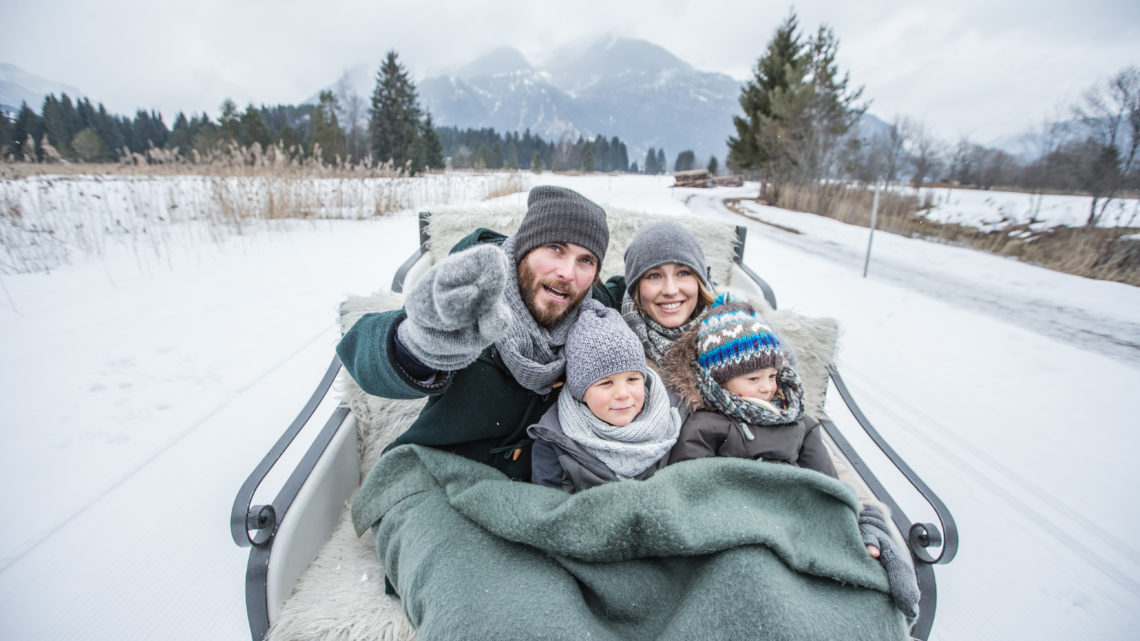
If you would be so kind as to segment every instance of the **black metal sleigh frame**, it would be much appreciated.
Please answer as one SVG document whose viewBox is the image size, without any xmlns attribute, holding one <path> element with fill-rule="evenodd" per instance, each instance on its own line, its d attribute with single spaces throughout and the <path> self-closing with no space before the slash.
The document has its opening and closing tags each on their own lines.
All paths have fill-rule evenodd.
<svg viewBox="0 0 1140 641">
<path fill-rule="evenodd" d="M 235 544 L 250 548 L 246 576 L 246 604 L 251 636 L 256 641 L 265 637 L 275 611 L 288 596 L 289 590 L 329 537 L 353 490 L 360 485 L 361 473 L 356 452 L 355 421 L 346 406 L 333 408 L 311 443 L 291 470 L 271 502 L 254 504 L 254 496 L 300 434 L 320 422 L 314 419 L 341 367 L 336 355 L 305 406 L 244 482 L 235 499 L 229 524 Z M 882 437 L 855 401 L 834 363 L 828 366 L 830 379 L 850 414 L 898 474 L 909 483 L 934 514 L 939 524 L 911 521 L 853 444 L 827 415 L 819 418 L 828 435 L 877 499 L 890 507 L 892 519 L 907 543 L 922 594 L 919 617 L 910 634 L 917 639 L 928 639 L 938 604 L 934 565 L 950 563 L 958 551 L 958 534 L 955 521 L 944 503 Z M 426 269 L 429 213 L 423 212 L 419 218 L 420 245 L 395 273 L 391 291 L 400 292 L 408 278 Z M 742 262 L 747 229 L 738 226 L 734 269 L 748 278 L 750 287 L 776 309 L 776 297 L 770 286 Z"/>
</svg>

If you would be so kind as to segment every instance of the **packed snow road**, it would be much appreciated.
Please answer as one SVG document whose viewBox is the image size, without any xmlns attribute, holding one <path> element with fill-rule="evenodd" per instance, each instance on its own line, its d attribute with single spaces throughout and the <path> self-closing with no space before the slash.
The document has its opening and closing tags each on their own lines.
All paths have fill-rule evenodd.
<svg viewBox="0 0 1140 641">
<path fill-rule="evenodd" d="M 962 309 L 981 313 L 1135 366 L 1140 366 L 1140 316 L 1134 308 L 1125 304 L 1118 309 L 1091 308 L 1078 301 L 1061 296 L 1042 297 L 1047 290 L 1031 287 L 1023 280 L 995 281 L 983 273 L 965 273 L 942 261 L 917 261 L 910 257 L 897 258 L 884 246 L 898 240 L 887 233 L 879 233 L 874 236 L 869 272 L 877 279 L 937 298 Z M 866 259 L 866 230 L 853 227 L 851 232 L 865 236 L 862 246 L 819 237 L 816 233 L 804 234 L 789 232 L 803 223 L 794 219 L 796 213 L 749 203 L 747 218 L 772 224 L 753 227 L 753 231 L 812 255 L 820 257 L 861 272 Z M 740 217 L 725 206 L 722 194 L 685 193 L 685 201 L 691 210 L 702 215 L 714 214 Z M 748 189 L 741 195 L 754 196 L 755 190 Z M 1012 261 L 995 257 L 995 261 Z"/>
</svg>

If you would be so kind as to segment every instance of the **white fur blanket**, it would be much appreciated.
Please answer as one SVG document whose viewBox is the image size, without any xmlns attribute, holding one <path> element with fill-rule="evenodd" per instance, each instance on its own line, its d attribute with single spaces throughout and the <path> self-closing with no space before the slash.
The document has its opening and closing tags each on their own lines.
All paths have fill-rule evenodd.
<svg viewBox="0 0 1140 641">
<path fill-rule="evenodd" d="M 267 638 L 275 641 L 311 639 L 376 639 L 391 641 L 415 638 L 415 633 L 404 617 L 398 598 L 384 595 L 383 571 L 372 544 L 370 532 L 359 539 L 354 535 L 347 507 L 331 538 L 302 576 L 271 627 Z M 832 319 L 813 319 L 791 312 L 770 309 L 763 301 L 753 299 L 753 303 L 785 343 L 795 349 L 809 413 L 819 416 L 823 411 L 827 381 L 826 367 L 835 359 L 837 326 Z M 358 424 L 358 446 L 362 472 L 370 470 L 385 447 L 415 419 L 426 400 L 386 400 L 364 393 L 344 371 L 336 383 L 344 403 L 350 407 Z M 497 204 L 442 209 L 432 212 L 430 252 L 433 260 L 442 257 L 458 240 L 480 226 L 509 234 L 516 230 L 525 212 L 523 207 Z M 733 226 L 676 218 L 694 232 L 705 251 L 715 282 L 724 284 L 729 281 L 736 240 Z M 638 228 L 661 217 L 607 208 L 611 240 L 602 268 L 604 277 L 623 273 L 623 252 Z M 402 306 L 402 295 L 382 291 L 369 296 L 351 297 L 341 305 L 340 320 L 343 333 L 365 313 L 394 309 Z M 842 477 L 855 485 L 861 501 L 870 496 L 844 461 L 836 461 Z"/>
</svg>

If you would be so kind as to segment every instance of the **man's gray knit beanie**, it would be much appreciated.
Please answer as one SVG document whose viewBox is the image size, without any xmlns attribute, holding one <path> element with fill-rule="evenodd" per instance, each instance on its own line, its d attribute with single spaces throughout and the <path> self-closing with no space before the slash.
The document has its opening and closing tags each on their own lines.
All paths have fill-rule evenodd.
<svg viewBox="0 0 1140 641">
<path fill-rule="evenodd" d="M 618 310 L 606 307 L 594 299 L 588 299 L 581 305 L 579 317 L 570 330 L 564 350 L 566 361 L 566 387 L 574 399 L 581 401 L 586 390 L 598 380 L 621 372 L 636 371 L 647 377 L 647 365 L 642 344 L 627 324 Z"/>
<path fill-rule="evenodd" d="M 566 188 L 548 185 L 535 187 L 529 192 L 527 212 L 515 236 L 514 258 L 517 263 L 534 248 L 549 243 L 571 243 L 584 247 L 593 253 L 600 263 L 604 259 L 609 240 L 609 233 L 605 212 L 600 206 L 576 192 Z"/>
<path fill-rule="evenodd" d="M 714 289 L 710 281 L 709 273 L 704 254 L 697 240 L 689 230 L 682 225 L 671 221 L 662 221 L 645 226 L 637 232 L 625 253 L 625 272 L 628 293 L 632 296 L 639 280 L 645 273 L 654 268 L 667 263 L 677 263 L 691 268 L 710 293 Z"/>
</svg>

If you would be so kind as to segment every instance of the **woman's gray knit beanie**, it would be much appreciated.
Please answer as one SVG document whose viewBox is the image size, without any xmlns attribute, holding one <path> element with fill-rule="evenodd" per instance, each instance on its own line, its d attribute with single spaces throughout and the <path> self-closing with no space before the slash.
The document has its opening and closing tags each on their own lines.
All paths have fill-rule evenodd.
<svg viewBox="0 0 1140 641">
<path fill-rule="evenodd" d="M 566 369 L 566 387 L 574 399 L 581 401 L 586 390 L 598 380 L 621 372 L 636 371 L 647 377 L 647 365 L 642 344 L 627 324 L 618 310 L 606 307 L 596 300 L 588 299 L 581 306 L 579 316 L 570 330 L 565 347 Z"/>
<path fill-rule="evenodd" d="M 562 187 L 545 185 L 534 187 L 528 195 L 528 210 L 515 236 L 514 260 L 517 264 L 534 248 L 549 243 L 572 243 L 586 248 L 596 256 L 599 262 L 604 260 L 609 240 L 609 233 L 605 211 L 598 205 L 575 191 Z"/>
<path fill-rule="evenodd" d="M 625 253 L 625 273 L 628 293 L 632 296 L 639 280 L 645 273 L 654 268 L 667 263 L 677 263 L 690 268 L 710 292 L 714 290 L 710 280 L 709 271 L 704 254 L 697 240 L 689 230 L 682 225 L 671 221 L 662 221 L 645 226 L 637 232 Z"/>
</svg>

